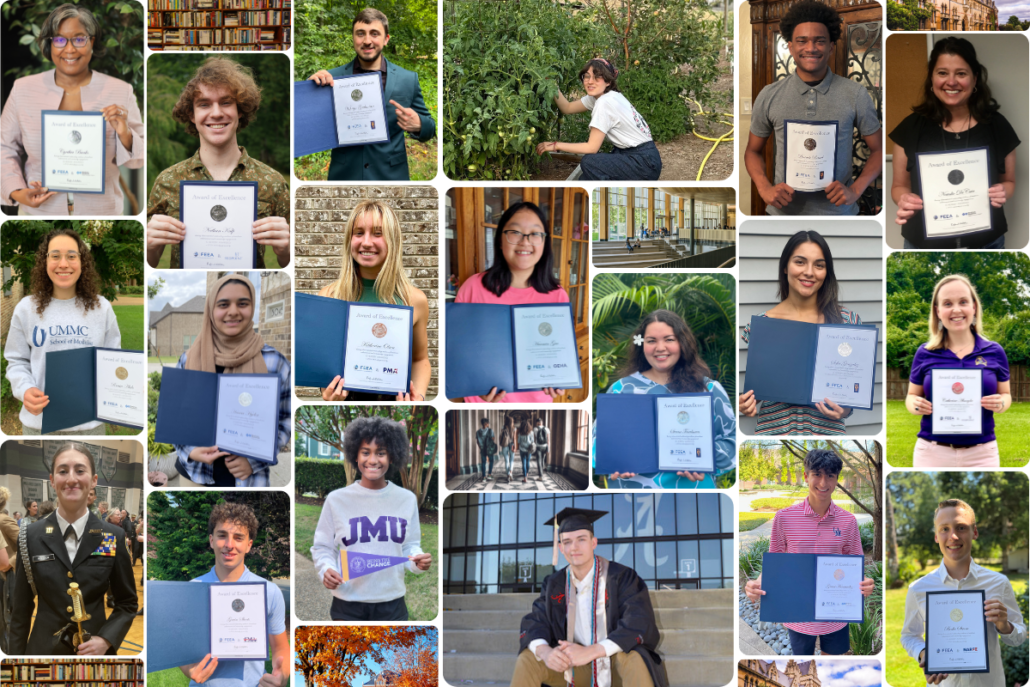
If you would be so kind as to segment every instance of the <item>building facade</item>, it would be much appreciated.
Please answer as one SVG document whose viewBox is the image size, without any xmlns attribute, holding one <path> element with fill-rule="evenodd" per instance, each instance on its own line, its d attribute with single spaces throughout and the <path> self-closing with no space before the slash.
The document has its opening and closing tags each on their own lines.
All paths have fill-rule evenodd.
<svg viewBox="0 0 1030 687">
<path fill-rule="evenodd" d="M 815 661 L 804 661 L 798 662 L 793 659 L 788 660 L 785 668 L 781 671 L 774 661 L 767 661 L 751 659 L 740 661 L 738 665 L 738 687 L 821 687 L 821 681 L 818 674 L 818 668 Z"/>
<path fill-rule="evenodd" d="M 203 320 L 205 295 L 198 295 L 179 306 L 174 306 L 168 303 L 159 311 L 150 313 L 149 344 L 151 349 L 150 354 L 164 358 L 178 359 L 190 346 L 199 334 Z"/>
<path fill-rule="evenodd" d="M 998 16 L 995 0 L 917 0 L 917 7 L 930 13 L 930 18 L 920 18 L 919 30 L 936 31 L 997 31 Z M 889 0 L 895 3 L 899 0 Z"/>
</svg>

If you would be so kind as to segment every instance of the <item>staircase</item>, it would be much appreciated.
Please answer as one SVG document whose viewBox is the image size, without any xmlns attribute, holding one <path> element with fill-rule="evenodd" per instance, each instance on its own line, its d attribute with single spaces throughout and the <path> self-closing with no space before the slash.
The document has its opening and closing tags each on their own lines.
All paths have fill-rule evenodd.
<svg viewBox="0 0 1030 687">
<path fill-rule="evenodd" d="M 734 672 L 733 649 L 734 589 L 715 589 L 711 590 L 671 590 L 651 591 L 650 595 L 661 637 L 658 651 L 662 658 L 671 687 L 720 687 L 730 682 Z M 443 596 L 443 675 L 450 685 L 490 685 L 508 687 L 517 658 L 521 620 L 531 607 L 536 595 L 522 594 L 468 595 L 451 594 Z"/>
<path fill-rule="evenodd" d="M 641 247 L 634 249 L 632 253 L 627 251 L 625 242 L 593 242 L 592 246 L 593 254 L 593 264 L 598 267 L 643 268 L 669 261 L 681 257 L 673 247 L 661 239 L 647 239 L 641 241 Z"/>
</svg>

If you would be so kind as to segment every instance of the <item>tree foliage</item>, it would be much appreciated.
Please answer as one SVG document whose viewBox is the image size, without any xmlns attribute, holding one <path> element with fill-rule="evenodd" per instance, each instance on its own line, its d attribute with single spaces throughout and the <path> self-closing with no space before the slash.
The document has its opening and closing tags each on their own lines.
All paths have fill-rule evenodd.
<svg viewBox="0 0 1030 687">
<path fill-rule="evenodd" d="M 246 565 L 254 574 L 267 579 L 290 577 L 291 530 L 289 497 L 282 492 L 198 491 L 185 491 L 170 493 L 157 491 L 150 494 L 148 502 L 149 517 L 148 532 L 154 536 L 156 557 L 149 559 L 148 578 L 157 580 L 188 581 L 208 572 L 214 566 L 214 554 L 209 545 L 208 522 L 212 508 L 220 502 L 245 503 L 254 510 L 259 522 L 258 534 L 246 559 Z"/>
<path fill-rule="evenodd" d="M 9 220 L 3 224 L 3 240 L 0 244 L 0 263 L 12 268 L 12 276 L 3 283 L 3 290 L 8 291 L 15 281 L 22 282 L 26 294 L 31 292 L 31 272 L 35 263 L 36 251 L 42 239 L 51 231 L 57 229 L 72 229 L 77 231 L 90 248 L 101 283 L 101 294 L 111 302 L 115 299 L 119 290 L 134 282 L 141 282 L 143 278 L 143 227 L 138 221 L 131 220 Z"/>
<path fill-rule="evenodd" d="M 294 669 L 304 675 L 305 684 L 309 687 L 335 687 L 348 684 L 367 671 L 366 663 L 391 664 L 393 655 L 426 646 L 433 647 L 435 661 L 436 628 L 429 626 L 305 626 L 296 628 Z M 408 682 L 402 687 L 422 687 L 419 683 Z"/>
<path fill-rule="evenodd" d="M 901 2 L 895 1 L 887 2 L 887 18 L 888 28 L 893 31 L 920 31 L 919 20 L 932 18 L 932 13 L 928 10 L 919 7 L 917 0 L 902 0 Z"/>
<path fill-rule="evenodd" d="M 407 431 L 411 460 L 407 469 L 400 472 L 402 486 L 415 494 L 418 506 L 422 507 L 430 491 L 429 487 L 437 462 L 438 416 L 436 410 L 429 406 L 304 406 L 297 411 L 295 420 L 297 433 L 302 433 L 317 441 L 335 447 L 342 452 L 346 426 L 359 417 L 382 416 L 403 424 Z M 357 476 L 353 466 L 345 462 L 347 484 L 352 483 Z"/>
<path fill-rule="evenodd" d="M 436 629 L 430 626 L 422 628 L 426 631 L 416 636 L 410 644 L 403 645 L 393 650 L 393 670 L 398 674 L 397 687 L 436 687 L 438 683 L 438 657 Z"/>
</svg>

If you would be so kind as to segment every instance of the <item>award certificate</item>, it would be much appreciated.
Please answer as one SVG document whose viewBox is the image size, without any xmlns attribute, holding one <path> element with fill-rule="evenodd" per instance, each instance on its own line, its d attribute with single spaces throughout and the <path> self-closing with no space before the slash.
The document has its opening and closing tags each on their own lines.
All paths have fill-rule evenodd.
<svg viewBox="0 0 1030 687">
<path fill-rule="evenodd" d="M 181 266 L 187 269 L 251 269 L 255 268 L 257 245 L 253 237 L 253 225 L 257 218 L 258 182 L 204 182 L 182 181 L 180 185 L 180 219 L 186 227 L 186 234 L 181 246 Z"/>
<path fill-rule="evenodd" d="M 928 239 L 962 235 L 991 230 L 991 206 L 989 198 L 990 161 L 987 147 L 962 150 L 932 153 L 920 153 L 916 156 L 922 196 L 925 234 Z"/>
<path fill-rule="evenodd" d="M 209 613 L 210 621 L 210 655 L 221 660 L 267 660 L 268 654 L 266 583 L 234 583 L 212 584 L 209 589 L 210 597 Z"/>
<path fill-rule="evenodd" d="M 275 461 L 278 441 L 279 395 L 280 380 L 277 375 L 222 374 L 218 376 L 216 443 L 220 450 L 253 457 L 270 463 Z"/>
<path fill-rule="evenodd" d="M 576 388 L 580 387 L 579 364 L 571 308 L 566 304 L 533 306 L 515 306 L 511 307 L 513 348 L 515 364 L 516 388 L 522 390 L 553 388 Z"/>
<path fill-rule="evenodd" d="M 988 626 L 984 614 L 985 591 L 981 590 L 926 592 L 925 622 L 926 640 L 924 673 L 929 674 L 950 674 L 964 672 L 989 672 L 989 651 L 987 639 Z"/>
<path fill-rule="evenodd" d="M 714 472 L 714 442 L 712 396 L 708 394 L 661 396 L 656 397 L 656 412 L 657 442 L 660 471 Z"/>
<path fill-rule="evenodd" d="M 346 368 L 343 372 L 347 389 L 390 394 L 407 393 L 410 376 L 411 350 L 413 331 L 412 308 L 350 303 L 348 309 L 347 337 L 344 358 Z"/>
<path fill-rule="evenodd" d="M 105 192 L 106 123 L 101 112 L 82 112 L 43 110 L 42 115 L 41 142 L 42 154 L 42 185 L 51 191 L 101 194 Z"/>
<path fill-rule="evenodd" d="M 390 141 L 381 77 L 379 72 L 349 76 L 333 77 L 333 104 L 337 137 L 339 146 L 362 145 Z"/>
<path fill-rule="evenodd" d="M 144 352 L 126 351 L 113 349 L 95 348 L 96 410 L 97 419 L 139 429 L 145 427 L 146 417 L 146 356 Z"/>
<path fill-rule="evenodd" d="M 835 178 L 837 136 L 839 125 L 838 121 L 818 121 L 784 120 L 784 182 L 796 191 L 815 192 L 824 190 Z"/>
<path fill-rule="evenodd" d="M 856 556 L 843 556 L 819 555 L 816 560 L 815 620 L 820 621 L 839 621 L 860 623 L 864 621 L 863 599 L 859 586 L 864 576 L 864 559 Z"/>
<path fill-rule="evenodd" d="M 936 368 L 931 370 L 932 434 L 940 434 L 977 435 L 982 434 L 982 378 L 983 370 L 979 368 Z"/>
<path fill-rule="evenodd" d="M 878 331 L 874 328 L 835 327 L 820 327 L 818 331 L 811 399 L 812 404 L 822 402 L 827 398 L 842 407 L 864 407 L 865 399 L 869 398 L 875 376 Z"/>
</svg>

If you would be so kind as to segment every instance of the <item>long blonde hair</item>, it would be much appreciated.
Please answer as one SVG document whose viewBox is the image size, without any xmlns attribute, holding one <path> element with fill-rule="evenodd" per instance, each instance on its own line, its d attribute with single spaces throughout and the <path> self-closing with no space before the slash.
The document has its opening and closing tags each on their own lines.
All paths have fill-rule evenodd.
<svg viewBox="0 0 1030 687">
<path fill-rule="evenodd" d="M 950 282 L 959 281 L 967 286 L 974 302 L 976 311 L 972 325 L 974 336 L 983 337 L 982 312 L 982 305 L 975 288 L 966 275 L 958 274 L 946 276 L 939 280 L 934 288 L 928 321 L 929 337 L 926 344 L 926 350 L 936 350 L 944 348 L 947 343 L 947 330 L 943 325 L 937 313 L 938 295 L 941 288 Z"/>
<path fill-rule="evenodd" d="M 385 304 L 393 304 L 396 297 L 405 305 L 410 306 L 415 287 L 409 280 L 402 263 L 402 241 L 400 224 L 392 208 L 377 200 L 368 199 L 362 201 L 352 210 L 346 225 L 339 278 L 330 288 L 327 296 L 348 301 L 358 301 L 362 298 L 363 287 L 358 266 L 350 254 L 352 238 L 356 222 L 367 213 L 375 213 L 376 229 L 381 227 L 387 248 L 387 256 L 375 281 L 375 291 L 379 301 Z"/>
</svg>

